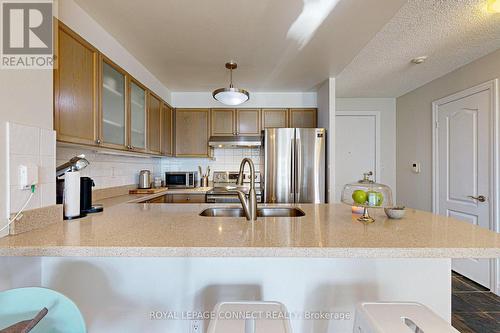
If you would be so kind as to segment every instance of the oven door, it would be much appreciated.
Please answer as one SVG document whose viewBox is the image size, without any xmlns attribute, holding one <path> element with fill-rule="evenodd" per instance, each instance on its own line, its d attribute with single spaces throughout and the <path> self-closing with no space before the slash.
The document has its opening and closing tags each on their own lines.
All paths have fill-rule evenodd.
<svg viewBox="0 0 500 333">
<path fill-rule="evenodd" d="M 165 175 L 165 181 L 166 187 L 171 188 L 186 188 L 190 185 L 188 183 L 189 177 L 187 173 L 175 173 L 167 172 Z"/>
</svg>

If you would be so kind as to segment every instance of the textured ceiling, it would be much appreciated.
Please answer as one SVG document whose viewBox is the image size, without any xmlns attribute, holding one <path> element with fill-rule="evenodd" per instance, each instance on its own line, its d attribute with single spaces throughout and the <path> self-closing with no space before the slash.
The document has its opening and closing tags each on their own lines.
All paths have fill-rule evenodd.
<svg viewBox="0 0 500 333">
<path fill-rule="evenodd" d="M 239 66 L 234 75 L 235 85 L 252 91 L 309 91 L 330 76 L 336 76 L 394 15 L 407 0 L 173 0 L 74 0 L 139 60 L 171 91 L 208 91 L 228 85 L 228 75 L 223 63 L 233 59 Z"/>
<path fill-rule="evenodd" d="M 460 67 L 499 48 L 500 48 L 500 14 L 487 13 L 485 7 L 486 0 L 410 0 L 375 36 L 361 51 L 336 79 L 337 97 L 397 97 Z M 411 64 L 410 59 L 423 55 L 428 55 L 427 61 L 419 65 Z"/>
</svg>

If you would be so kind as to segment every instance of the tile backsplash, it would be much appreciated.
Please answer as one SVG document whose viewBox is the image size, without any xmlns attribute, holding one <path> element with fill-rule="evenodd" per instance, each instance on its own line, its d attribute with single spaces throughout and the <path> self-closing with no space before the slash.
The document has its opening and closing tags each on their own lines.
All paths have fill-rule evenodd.
<svg viewBox="0 0 500 333">
<path fill-rule="evenodd" d="M 85 154 L 86 158 L 90 163 L 88 167 L 81 171 L 81 175 L 90 177 L 95 181 L 96 188 L 106 188 L 134 184 L 138 184 L 138 177 L 140 170 L 147 169 L 152 172 L 153 177 L 160 176 L 163 180 L 165 171 L 198 171 L 198 166 L 202 166 L 204 172 L 209 165 L 212 171 L 238 171 L 241 160 L 246 156 L 253 159 L 257 171 L 263 171 L 264 167 L 263 149 L 259 148 L 231 149 L 224 149 L 222 148 L 214 149 L 214 158 L 177 158 L 173 157 L 153 158 L 137 156 L 131 156 L 111 154 L 103 152 L 98 152 L 91 149 L 65 146 L 57 146 L 57 150 L 56 154 L 57 158 L 56 164 L 59 165 L 64 163 L 74 156 L 81 154 Z"/>
<path fill-rule="evenodd" d="M 22 165 L 29 167 L 38 167 L 38 185 L 34 195 L 25 209 L 32 209 L 54 205 L 56 202 L 55 172 L 56 164 L 56 136 L 54 131 L 31 126 L 27 126 L 15 123 L 9 123 L 8 127 L 9 139 L 8 153 L 9 159 L 9 171 L 10 213 L 16 213 L 24 204 L 30 194 L 30 190 L 24 190 L 19 188 L 18 168 Z"/>
<path fill-rule="evenodd" d="M 256 170 L 263 172 L 264 170 L 264 148 L 215 148 L 213 153 L 214 157 L 212 158 L 162 158 L 161 163 L 161 170 L 162 174 L 167 171 L 197 171 L 199 166 L 203 166 L 203 173 L 208 165 L 212 171 L 238 171 L 241 161 L 244 157 L 248 157 L 252 159 L 255 165 Z"/>
<path fill-rule="evenodd" d="M 160 158 L 141 157 L 111 154 L 104 152 L 97 152 L 91 149 L 75 147 L 69 147 L 57 146 L 57 165 L 63 164 L 76 155 L 85 154 L 85 158 L 91 163 L 86 168 L 81 171 L 81 176 L 91 177 L 95 183 L 95 188 L 106 188 L 134 184 L 138 184 L 138 177 L 140 170 L 146 169 L 150 170 L 153 176 L 160 176 Z"/>
</svg>

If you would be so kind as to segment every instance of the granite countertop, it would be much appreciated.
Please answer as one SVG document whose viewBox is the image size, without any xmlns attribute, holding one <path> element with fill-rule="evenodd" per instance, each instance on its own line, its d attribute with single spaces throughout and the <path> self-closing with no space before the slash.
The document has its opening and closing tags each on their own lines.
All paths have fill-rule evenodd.
<svg viewBox="0 0 500 333">
<path fill-rule="evenodd" d="M 372 210 L 371 214 L 377 219 L 375 223 L 365 224 L 356 221 L 356 216 L 351 215 L 350 207 L 340 204 L 295 204 L 307 214 L 303 217 L 287 218 L 260 218 L 253 223 L 241 218 L 199 217 L 199 213 L 205 208 L 225 205 L 215 204 L 148 204 L 123 202 L 133 200 L 143 200 L 149 196 L 134 197 L 129 195 L 107 200 L 103 213 L 94 214 L 80 220 L 57 222 L 40 229 L 0 239 L 0 256 L 109 256 L 126 257 L 130 256 L 177 257 L 193 256 L 204 257 L 302 257 L 373 258 L 462 258 L 466 257 L 483 258 L 500 258 L 499 234 L 450 218 L 410 209 L 403 220 L 391 220 L 385 217 L 383 210 Z"/>
</svg>

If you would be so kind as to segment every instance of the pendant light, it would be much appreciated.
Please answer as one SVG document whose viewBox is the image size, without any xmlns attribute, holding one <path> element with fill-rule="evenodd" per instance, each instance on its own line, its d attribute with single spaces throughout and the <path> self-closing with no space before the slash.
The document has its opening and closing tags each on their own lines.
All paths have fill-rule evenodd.
<svg viewBox="0 0 500 333">
<path fill-rule="evenodd" d="M 220 88 L 213 91 L 213 97 L 218 101 L 226 105 L 230 105 L 232 106 L 239 105 L 247 101 L 250 97 L 248 91 L 242 89 L 234 88 L 232 81 L 232 71 L 237 68 L 237 64 L 231 61 L 225 64 L 225 67 L 230 70 L 230 83 L 229 88 Z"/>
</svg>

